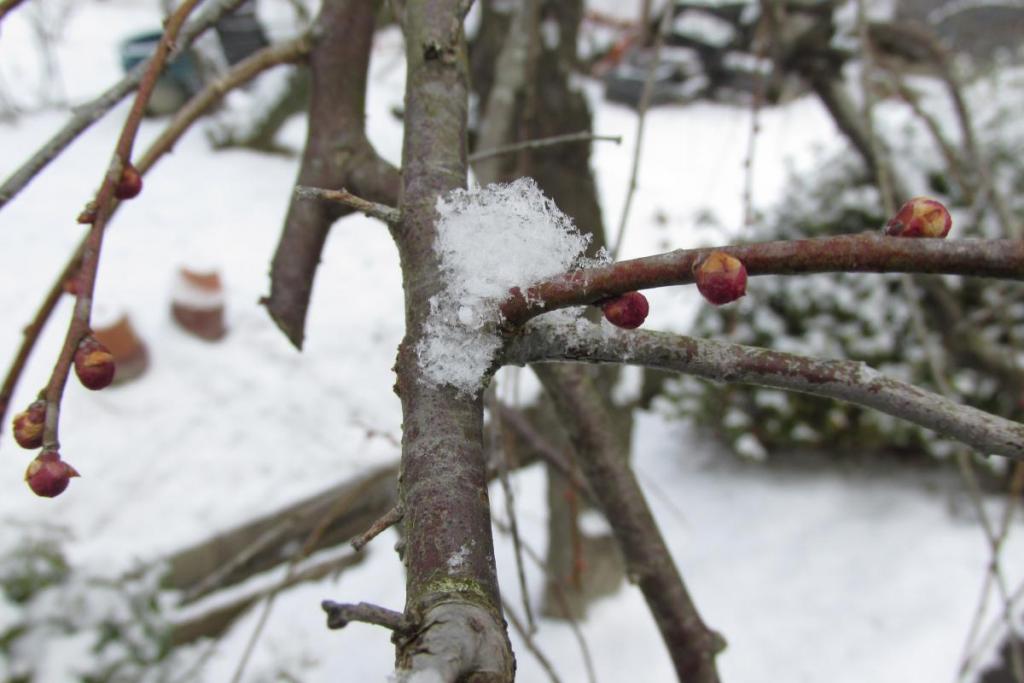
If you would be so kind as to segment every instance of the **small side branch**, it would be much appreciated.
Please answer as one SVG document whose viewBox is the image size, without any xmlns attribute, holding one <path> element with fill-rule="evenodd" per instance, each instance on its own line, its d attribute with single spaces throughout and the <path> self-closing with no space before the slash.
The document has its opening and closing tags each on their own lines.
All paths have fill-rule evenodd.
<svg viewBox="0 0 1024 683">
<path fill-rule="evenodd" d="M 326 600 L 321 603 L 322 608 L 327 614 L 328 619 L 327 624 L 329 629 L 340 629 L 352 622 L 361 622 L 380 626 L 392 631 L 401 633 L 407 630 L 408 625 L 402 613 L 368 603 L 346 604 Z"/>
<path fill-rule="evenodd" d="M 375 218 L 389 224 L 395 224 L 401 221 L 401 212 L 396 208 L 364 199 L 353 194 L 344 189 L 332 190 L 299 185 L 295 189 L 295 193 L 299 198 L 314 200 L 324 200 L 342 204 L 358 211 L 370 217 Z"/>
<path fill-rule="evenodd" d="M 375 521 L 367 530 L 351 541 L 352 548 L 357 551 L 361 551 L 368 543 L 385 530 L 397 524 L 402 520 L 404 513 L 401 506 L 396 505 L 386 513 Z"/>
<path fill-rule="evenodd" d="M 1024 280 L 1024 240 L 946 240 L 890 237 L 869 233 L 812 239 L 755 243 L 746 245 L 680 250 L 565 274 L 537 284 L 524 292 L 515 288 L 500 308 L 504 317 L 513 328 L 546 311 L 586 304 L 635 290 L 694 283 L 693 266 L 712 251 L 726 252 L 742 261 L 750 276 L 773 274 L 790 275 L 829 272 L 880 272 L 935 273 Z"/>
<path fill-rule="evenodd" d="M 886 377 L 862 362 L 845 360 L 824 360 L 718 341 L 652 331 L 642 331 L 605 333 L 598 325 L 585 326 L 541 324 L 510 342 L 506 361 L 515 364 L 561 360 L 601 363 L 624 363 L 682 373 L 717 381 L 765 386 L 837 399 L 864 406 L 900 418 L 954 438 L 984 454 L 996 454 L 1024 462 L 1024 425 L 953 401 L 910 384 Z"/>
</svg>

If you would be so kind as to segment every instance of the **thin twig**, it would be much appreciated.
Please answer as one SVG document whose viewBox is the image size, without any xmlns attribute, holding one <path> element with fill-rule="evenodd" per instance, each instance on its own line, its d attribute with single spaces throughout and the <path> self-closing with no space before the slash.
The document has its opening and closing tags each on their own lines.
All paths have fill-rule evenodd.
<svg viewBox="0 0 1024 683">
<path fill-rule="evenodd" d="M 78 249 L 74 258 L 69 260 L 50 288 L 39 307 L 31 323 L 24 329 L 22 342 L 10 366 L 0 389 L 0 434 L 6 422 L 6 415 L 12 397 L 32 351 L 52 313 L 65 291 L 65 285 L 79 269 L 81 249 Z"/>
<path fill-rule="evenodd" d="M 60 155 L 67 146 L 139 85 L 154 56 L 136 66 L 120 81 L 89 102 L 74 109 L 73 115 L 65 125 L 0 185 L 0 210 L 21 191 L 40 172 L 52 161 Z M 215 0 L 205 7 L 200 14 L 181 31 L 178 49 L 183 49 L 189 45 L 200 35 L 210 28 L 224 15 L 246 0 Z"/>
<path fill-rule="evenodd" d="M 491 428 L 490 432 L 492 448 L 497 462 L 499 478 L 502 488 L 505 505 L 505 512 L 508 518 L 511 532 L 518 581 L 527 622 L 523 638 L 528 638 L 525 632 L 532 634 L 536 632 L 536 624 L 530 600 L 530 593 L 527 581 L 523 559 L 522 544 L 515 507 L 514 492 L 510 483 L 509 472 L 509 439 L 503 439 L 503 428 L 493 383 L 491 389 L 487 393 L 486 398 L 491 415 Z"/>
<path fill-rule="evenodd" d="M 523 151 L 582 141 L 606 141 L 621 144 L 622 136 L 602 135 L 594 134 L 588 131 L 580 131 L 580 132 L 564 134 L 524 141 L 490 149 L 481 150 L 472 154 L 467 158 L 471 163 L 497 156 Z"/>
<path fill-rule="evenodd" d="M 209 107 L 229 92 L 243 85 L 263 71 L 279 64 L 295 61 L 308 52 L 310 41 L 308 36 L 301 36 L 293 40 L 264 48 L 239 63 L 220 79 L 207 85 L 179 110 L 160 135 L 141 156 L 136 165 L 143 178 L 162 156 L 169 152 L 184 133 Z M 31 353 L 45 325 L 51 316 L 64 290 L 65 283 L 78 272 L 85 247 L 85 238 L 83 238 L 52 285 L 32 321 L 26 328 L 22 342 L 6 374 L 0 393 L 0 434 L 15 389 Z M 116 203 L 112 209 L 108 224 L 121 203 Z"/>
<path fill-rule="evenodd" d="M 553 446 L 526 418 L 520 411 L 500 403 L 497 409 L 503 423 L 517 433 L 541 459 L 554 468 L 578 490 L 582 491 L 590 501 L 594 502 L 594 497 L 589 485 L 570 464 L 558 449 Z"/>
<path fill-rule="evenodd" d="M 276 599 L 281 589 L 289 585 L 297 570 L 299 562 L 310 554 L 318 544 L 324 533 L 339 513 L 348 506 L 350 496 L 357 495 L 355 491 L 347 496 L 340 497 L 323 517 L 315 528 L 311 530 L 302 546 L 293 554 L 284 578 L 279 585 L 270 591 L 265 600 L 262 610 L 232 677 L 231 683 L 239 683 L 265 627 Z"/>
<path fill-rule="evenodd" d="M 305 199 L 330 201 L 346 205 L 370 217 L 376 218 L 386 223 L 393 224 L 400 222 L 401 214 L 397 208 L 369 201 L 353 194 L 344 189 L 334 190 L 304 186 L 296 186 L 294 192 L 299 197 Z"/>
<path fill-rule="evenodd" d="M 522 545 L 526 555 L 544 574 L 547 582 L 552 587 L 555 598 L 578 644 L 587 675 L 588 683 L 597 683 L 596 671 L 590 650 L 580 627 L 579 622 L 573 615 L 573 611 L 570 607 L 562 580 L 553 573 L 537 551 L 525 540 Z M 511 533 L 509 525 L 494 517 L 493 523 L 498 530 L 507 535 Z"/>
<path fill-rule="evenodd" d="M 360 551 L 371 541 L 381 533 L 387 529 L 397 524 L 403 519 L 404 513 L 400 505 L 396 505 L 386 513 L 375 521 L 367 530 L 351 541 L 351 545 L 354 550 Z"/>
<path fill-rule="evenodd" d="M 645 80 L 644 86 L 638 106 L 638 117 L 636 133 L 636 138 L 628 187 L 621 214 L 615 243 L 610 252 L 613 260 L 617 258 L 624 242 L 625 233 L 631 208 L 636 189 L 645 128 L 646 118 L 653 92 L 656 73 L 661 60 L 661 53 L 665 35 L 671 23 L 674 7 L 674 3 L 666 3 L 661 19 L 653 48 L 652 62 Z"/>
<path fill-rule="evenodd" d="M 547 674 L 552 683 L 561 683 L 561 679 L 558 676 L 550 660 L 546 657 L 533 638 L 535 632 L 534 628 L 527 629 L 519 618 L 512 607 L 506 600 L 502 600 L 503 609 L 504 615 L 523 640 L 523 643 L 526 648 L 534 657 Z"/>
<path fill-rule="evenodd" d="M 956 402 L 916 386 L 886 377 L 863 362 L 844 360 L 824 360 L 719 341 L 651 331 L 607 332 L 596 324 L 537 324 L 509 342 L 505 362 L 518 365 L 557 360 L 597 363 L 622 363 L 671 371 L 723 382 L 759 385 L 842 400 L 874 409 L 952 437 L 984 454 L 996 454 L 1017 460 L 1024 460 L 1024 425 Z"/>
<path fill-rule="evenodd" d="M 74 356 L 82 339 L 89 333 L 94 290 L 105 228 L 113 212 L 115 201 L 114 193 L 125 169 L 130 163 L 133 146 L 145 109 L 158 78 L 170 54 L 177 36 L 189 14 L 200 0 L 185 0 L 166 21 L 164 33 L 147 65 L 135 98 L 116 145 L 114 153 L 95 201 L 95 217 L 85 241 L 81 267 L 76 277 L 77 290 L 75 307 L 62 348 L 45 391 L 46 409 L 43 442 L 44 450 L 59 451 L 59 431 L 60 405 Z"/>
<path fill-rule="evenodd" d="M 406 627 L 405 617 L 402 613 L 364 602 L 356 604 L 345 604 L 326 600 L 321 603 L 321 607 L 328 614 L 328 629 L 339 629 L 343 628 L 353 621 L 371 624 L 383 627 L 396 632 L 402 632 Z"/>
<path fill-rule="evenodd" d="M 688 284 L 694 281 L 693 266 L 713 251 L 724 251 L 743 262 L 749 276 L 772 274 L 789 275 L 829 272 L 892 272 L 937 273 L 1024 280 L 1024 240 L 948 240 L 889 237 L 870 233 L 811 239 L 754 243 L 744 245 L 682 250 L 620 262 L 561 275 L 530 287 L 525 293 L 516 287 L 501 306 L 501 312 L 510 325 L 517 326 L 543 312 L 590 303 L 634 290 Z"/>
</svg>

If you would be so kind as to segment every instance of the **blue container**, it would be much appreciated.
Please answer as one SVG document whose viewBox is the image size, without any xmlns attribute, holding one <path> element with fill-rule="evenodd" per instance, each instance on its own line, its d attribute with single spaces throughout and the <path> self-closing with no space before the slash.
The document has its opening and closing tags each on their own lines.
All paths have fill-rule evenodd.
<svg viewBox="0 0 1024 683">
<path fill-rule="evenodd" d="M 172 61 L 167 63 L 157 83 L 146 112 L 153 115 L 164 115 L 173 113 L 203 86 L 196 59 L 191 51 L 185 50 Z M 163 34 L 159 31 L 152 31 L 131 36 L 120 44 L 119 51 L 122 67 L 126 73 L 153 54 Z"/>
</svg>

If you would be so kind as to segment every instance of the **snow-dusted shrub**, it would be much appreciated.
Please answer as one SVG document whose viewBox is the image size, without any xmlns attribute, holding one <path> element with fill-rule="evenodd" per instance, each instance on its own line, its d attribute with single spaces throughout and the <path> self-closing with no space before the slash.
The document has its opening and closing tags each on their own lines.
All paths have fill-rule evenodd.
<svg viewBox="0 0 1024 683">
<path fill-rule="evenodd" d="M 156 683 L 178 679 L 198 653 L 192 648 L 170 650 L 171 627 L 158 601 L 159 571 L 141 571 L 130 577 L 98 577 L 71 569 L 61 548 L 65 535 L 55 529 L 43 529 L 24 534 L 13 534 L 0 548 L 0 680 L 24 683 L 48 681 L 81 681 L 87 683 Z"/>
<path fill-rule="evenodd" d="M 1015 283 L 943 276 L 941 289 L 916 286 L 929 340 L 922 340 L 900 275 L 858 274 L 822 274 L 796 277 L 758 277 L 750 283 L 748 296 L 728 307 L 703 307 L 692 334 L 817 357 L 863 360 L 888 375 L 940 392 L 926 349 L 934 349 L 942 367 L 940 371 L 962 402 L 1017 420 L 1023 416 L 1020 380 L 981 358 L 985 355 L 1011 367 L 1024 367 L 1024 288 Z M 767 388 L 716 384 L 687 377 L 669 386 L 673 409 L 718 433 L 738 455 L 756 459 L 795 448 L 810 448 L 840 455 L 858 455 L 882 452 L 946 456 L 958 446 L 927 430 L 880 413 L 849 404 Z M 792 180 L 785 198 L 746 235 L 750 241 L 802 238 L 880 230 L 886 219 L 877 190 L 866 182 L 859 160 L 847 153 L 822 161 L 817 169 Z M 893 141 L 898 170 L 914 192 L 942 199 L 953 211 L 954 227 L 950 239 L 1005 236 L 991 211 L 979 216 L 966 202 L 928 134 L 906 121 L 885 130 L 886 140 Z M 1024 185 L 1024 169 L 1017 153 L 1021 143 L 1021 125 L 1011 117 L 1013 94 L 1021 92 L 1019 75 L 1003 74 L 999 83 L 974 86 L 985 156 L 991 160 L 990 173 L 1007 195 L 1017 221 L 1024 222 L 1018 198 Z"/>
</svg>

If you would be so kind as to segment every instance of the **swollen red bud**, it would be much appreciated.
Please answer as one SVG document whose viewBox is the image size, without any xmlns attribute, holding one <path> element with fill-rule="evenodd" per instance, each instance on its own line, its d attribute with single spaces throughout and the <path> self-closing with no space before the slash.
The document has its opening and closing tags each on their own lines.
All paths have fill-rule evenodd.
<svg viewBox="0 0 1024 683">
<path fill-rule="evenodd" d="M 950 231 L 952 224 L 952 218 L 947 208 L 939 201 L 923 197 L 916 197 L 907 201 L 887 223 L 885 227 L 885 233 L 890 236 L 944 238 Z"/>
<path fill-rule="evenodd" d="M 104 345 L 103 345 L 91 335 L 84 338 L 80 344 L 74 356 L 74 365 L 76 374 L 83 385 L 87 388 L 93 390 L 99 390 L 105 388 L 112 382 L 115 372 L 115 364 L 114 357 Z"/>
<path fill-rule="evenodd" d="M 15 416 L 13 422 L 13 434 L 16 441 L 22 448 L 31 449 L 39 448 L 42 444 L 46 409 L 45 401 L 39 400 L 34 402 L 24 411 Z"/>
<path fill-rule="evenodd" d="M 693 271 L 697 287 L 701 294 L 712 304 L 721 305 L 732 302 L 746 294 L 747 272 L 745 265 L 738 259 L 726 253 L 716 251 L 710 253 L 694 267 Z"/>
<path fill-rule="evenodd" d="M 121 178 L 115 188 L 114 193 L 115 197 L 120 200 L 130 199 L 135 197 L 141 192 L 143 184 L 142 177 L 138 170 L 129 162 L 123 167 Z"/>
<path fill-rule="evenodd" d="M 71 478 L 81 476 L 74 468 L 61 460 L 59 453 L 55 451 L 44 451 L 31 462 L 26 471 L 25 479 L 32 491 L 39 496 L 52 498 L 62 493 L 67 487 Z"/>
<path fill-rule="evenodd" d="M 649 312 L 649 302 L 643 294 L 635 290 L 616 297 L 604 300 L 600 303 L 604 316 L 611 324 L 627 329 L 634 329 L 642 325 Z"/>
</svg>

